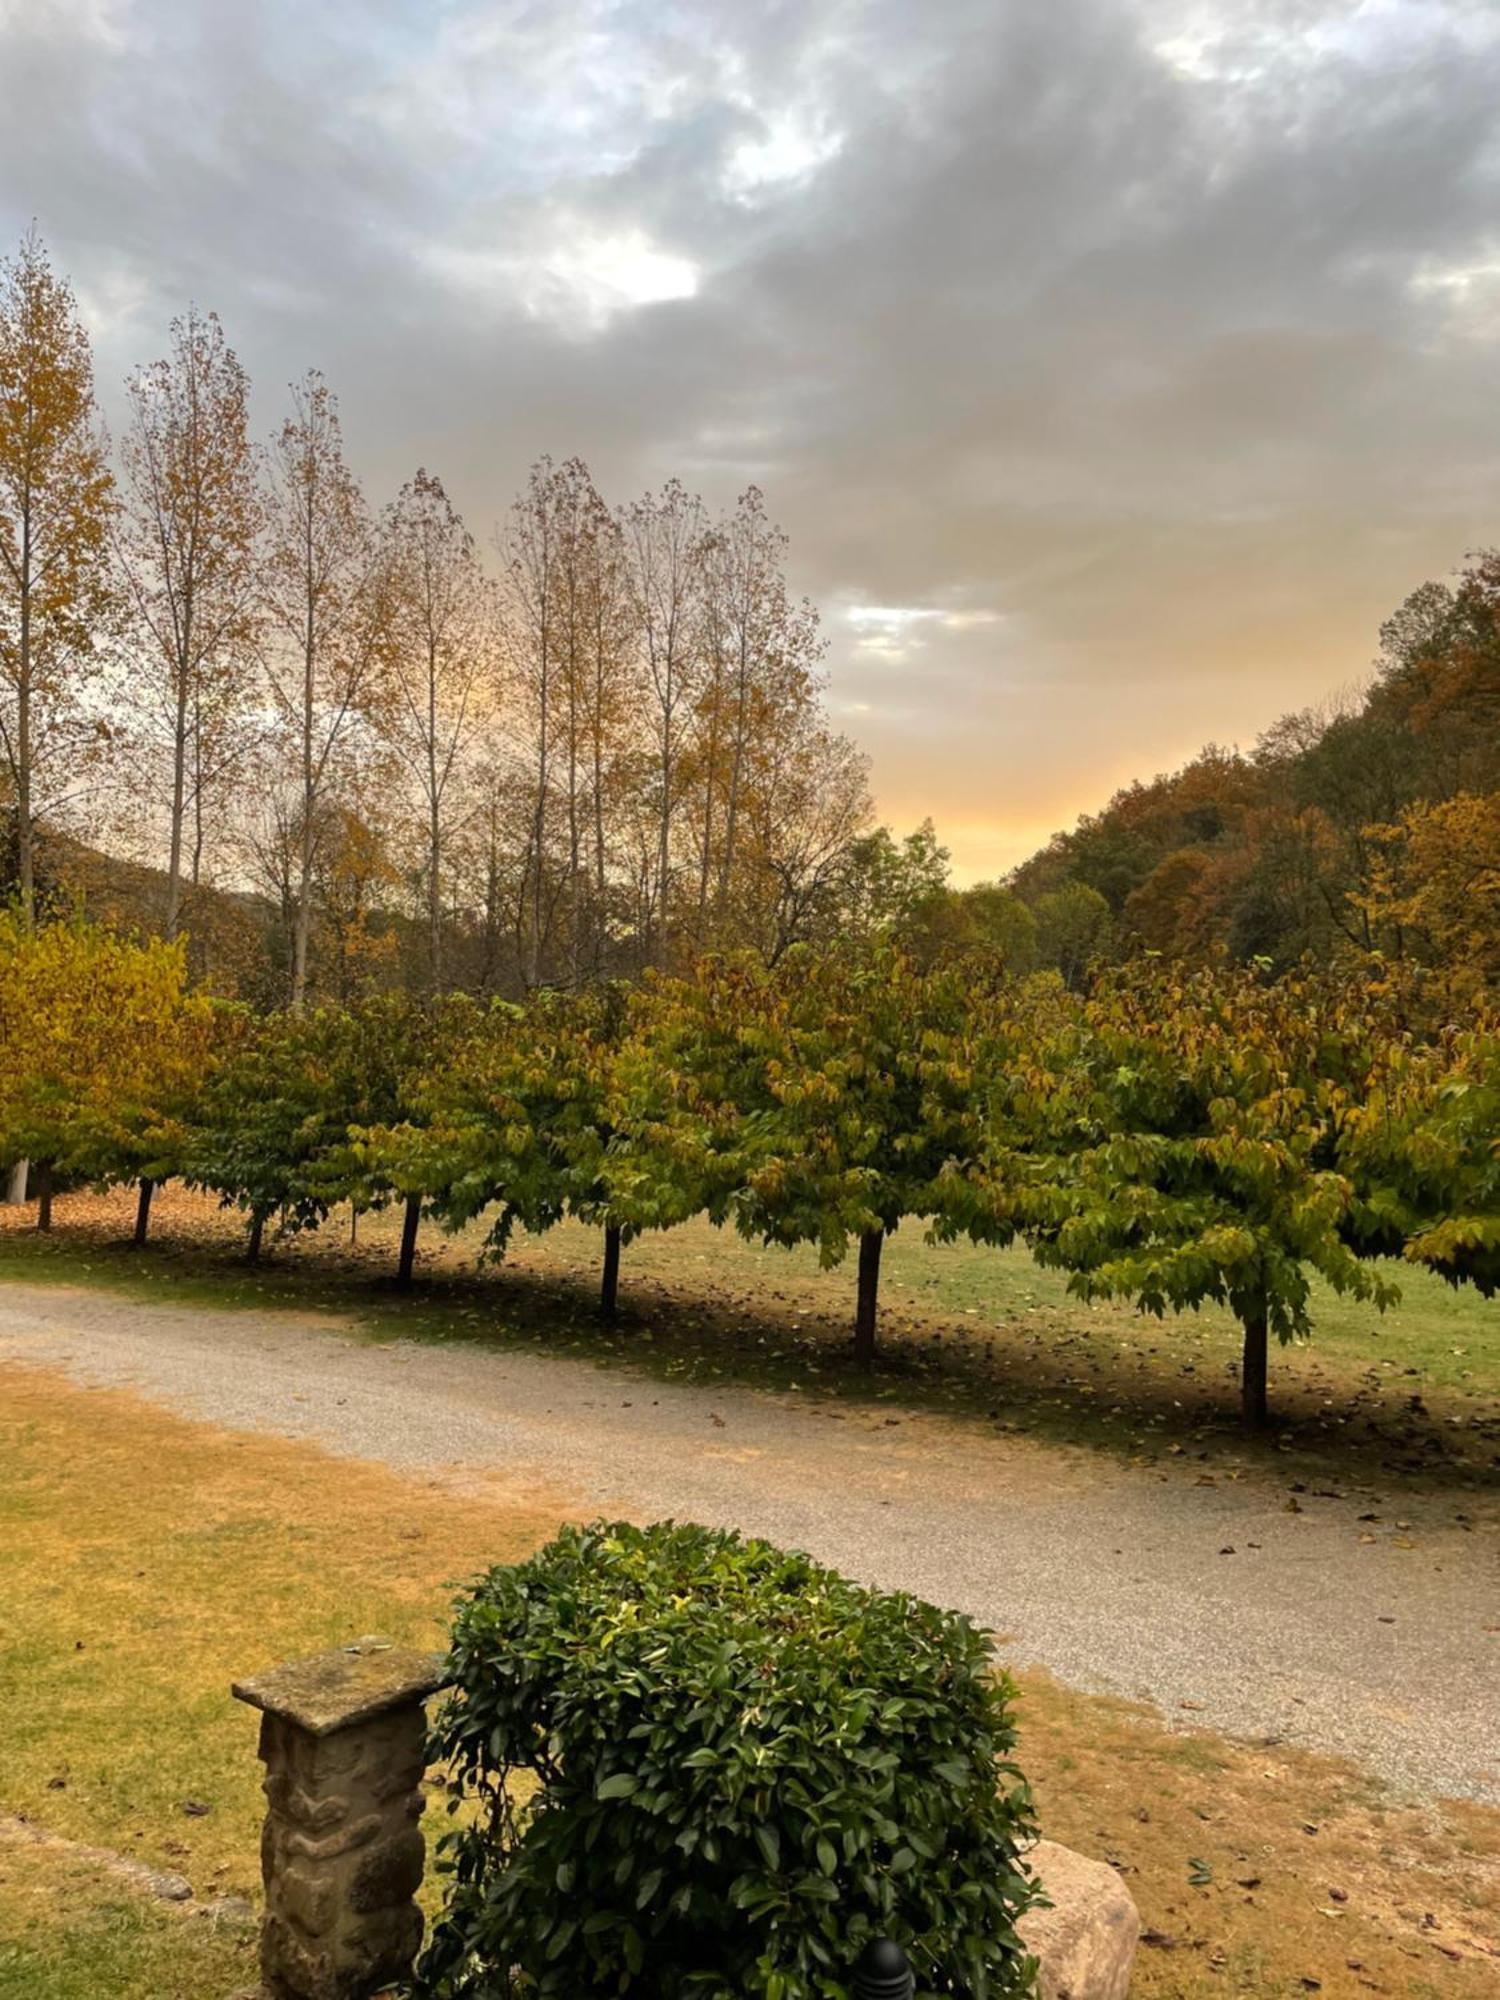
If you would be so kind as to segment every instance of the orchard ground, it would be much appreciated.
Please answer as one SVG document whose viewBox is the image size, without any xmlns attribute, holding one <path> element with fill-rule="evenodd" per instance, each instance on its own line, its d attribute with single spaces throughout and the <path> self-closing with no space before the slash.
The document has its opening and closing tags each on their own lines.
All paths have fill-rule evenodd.
<svg viewBox="0 0 1500 2000">
<path fill-rule="evenodd" d="M 1500 1306 L 1414 1267 L 1389 1264 L 1403 1303 L 1385 1313 L 1315 1287 L 1312 1341 L 1271 1348 L 1272 1435 L 1262 1442 L 1243 1438 L 1238 1421 L 1239 1329 L 1228 1313 L 1212 1309 L 1157 1320 L 1114 1302 L 1088 1306 L 1069 1296 L 1064 1275 L 1037 1267 L 1025 1251 L 933 1244 L 911 1223 L 888 1242 L 882 1268 L 879 1367 L 868 1377 L 849 1364 L 856 1259 L 822 1272 L 813 1249 L 762 1248 L 703 1221 L 639 1238 L 624 1250 L 618 1324 L 603 1326 L 596 1307 L 603 1233 L 570 1222 L 535 1240 L 519 1231 L 502 1265 L 478 1271 L 485 1223 L 452 1238 L 423 1223 L 414 1292 L 403 1296 L 392 1283 L 401 1228 L 398 1209 L 358 1218 L 336 1212 L 320 1232 L 277 1239 L 268 1229 L 266 1261 L 246 1264 L 244 1216 L 171 1186 L 157 1194 L 147 1250 L 130 1249 L 134 1191 L 59 1196 L 55 1232 L 39 1236 L 30 1210 L 0 1207 L 0 1275 L 112 1285 L 148 1298 L 334 1311 L 372 1338 L 462 1340 L 621 1359 L 679 1381 L 732 1381 L 847 1400 L 897 1400 L 1057 1443 L 1098 1447 L 1142 1462 L 1209 1451 L 1246 1463 L 1292 1464 L 1320 1477 L 1378 1474 L 1386 1480 L 1500 1495 Z"/>
<path fill-rule="evenodd" d="M 0 1710 L 8 1719 L 0 1813 L 81 1847 L 42 1845 L 0 1820 L 0 1994 L 52 2000 L 107 1994 L 213 2000 L 245 1983 L 246 1935 L 199 1913 L 213 1895 L 254 1893 L 259 1803 L 252 1723 L 224 1694 L 231 1674 L 367 1630 L 437 1644 L 452 1581 L 525 1550 L 593 1503 L 582 1492 L 404 1472 L 271 1435 L 192 1421 L 144 1396 L 9 1362 L 0 1374 Z M 807 1258 L 760 1252 L 699 1226 L 628 1248 L 622 1326 L 603 1334 L 594 1315 L 598 1238 L 573 1228 L 520 1247 L 503 1271 L 472 1278 L 459 1261 L 471 1245 L 430 1244 L 416 1293 L 403 1300 L 387 1286 L 395 1223 L 366 1217 L 351 1253 L 346 1218 L 247 1272 L 233 1219 L 169 1190 L 146 1253 L 124 1252 L 130 1198 L 60 1197 L 54 1237 L 41 1240 L 11 1211 L 0 1234 L 0 1279 L 85 1285 L 93 1298 L 252 1308 L 269 1345 L 324 1324 L 367 1338 L 470 1343 L 620 1361 L 659 1377 L 778 1390 L 776 1408 L 846 1406 L 878 1450 L 888 1418 L 937 1409 L 945 1431 L 1029 1454 L 1027 1464 L 1144 1483 L 1190 1507 L 1201 1483 L 1256 1484 L 1314 1521 L 1330 1488 L 1375 1480 L 1467 1540 L 1493 1529 L 1497 1408 L 1493 1308 L 1413 1276 L 1405 1309 L 1373 1333 L 1364 1311 L 1321 1310 L 1316 1344 L 1276 1356 L 1274 1394 L 1292 1423 L 1265 1444 L 1245 1445 L 1233 1431 L 1235 1333 L 1225 1322 L 1144 1323 L 1116 1309 L 1083 1310 L 1026 1259 L 897 1241 L 889 1256 L 882 1369 L 857 1382 L 843 1360 L 853 1273 L 820 1274 Z M 1476 1803 L 1383 1787 L 1351 1764 L 1279 1743 L 1226 1741 L 1192 1720 L 1075 1691 L 1040 1671 L 1024 1673 L 1021 1752 L 1050 1834 L 1122 1865 L 1147 1927 L 1136 1986 L 1141 1995 L 1355 1993 L 1475 1996 L 1494 1989 L 1500 1874 L 1500 1812 Z M 181 1914 L 125 1888 L 83 1848 L 108 1848 L 187 1875 L 196 1898 Z M 1400 1545 L 1399 1506 L 1384 1506 L 1369 1539 Z"/>
</svg>

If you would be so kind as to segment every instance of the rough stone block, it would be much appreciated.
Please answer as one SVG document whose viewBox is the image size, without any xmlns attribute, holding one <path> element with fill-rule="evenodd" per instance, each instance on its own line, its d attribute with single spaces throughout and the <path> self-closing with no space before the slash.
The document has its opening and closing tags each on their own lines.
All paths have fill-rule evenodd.
<svg viewBox="0 0 1500 2000">
<path fill-rule="evenodd" d="M 1029 1911 L 1020 1921 L 1017 1929 L 1027 1949 L 1039 1959 L 1038 2000 L 1126 2000 L 1140 1927 L 1137 1909 L 1118 1872 L 1107 1864 L 1090 1859 L 1054 1842 L 1039 1841 L 1025 1859 L 1049 1899 L 1052 1907 Z"/>
<path fill-rule="evenodd" d="M 363 1854 L 349 1882 L 347 1896 L 349 1908 L 362 1914 L 400 1903 L 414 1896 L 421 1884 L 424 1869 L 425 1847 L 422 1835 L 413 1829 L 384 1840 Z"/>
</svg>

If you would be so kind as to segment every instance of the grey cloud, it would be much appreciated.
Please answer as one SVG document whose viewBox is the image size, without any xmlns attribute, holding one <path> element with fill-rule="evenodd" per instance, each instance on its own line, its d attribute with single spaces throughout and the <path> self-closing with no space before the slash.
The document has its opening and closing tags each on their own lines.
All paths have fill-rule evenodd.
<svg viewBox="0 0 1500 2000">
<path fill-rule="evenodd" d="M 93 311 L 104 387 L 161 346 L 166 319 L 191 296 L 220 310 L 274 417 L 280 383 L 316 362 L 341 391 L 350 438 L 374 485 L 388 488 L 421 460 L 440 468 L 482 531 L 502 512 L 536 451 L 582 452 L 617 494 L 679 470 L 720 499 L 757 477 L 792 534 L 799 582 L 828 609 L 836 707 L 874 756 L 877 790 L 890 810 L 952 818 L 972 866 L 990 866 L 1121 779 L 1187 754 L 1204 737 L 1249 738 L 1278 711 L 1358 672 L 1382 615 L 1414 584 L 1492 534 L 1500 428 L 1491 375 L 1500 314 L 1499 18 L 1466 0 L 1104 0 L 647 4 L 647 0 L 205 8 L 185 0 L 57 0 L 0 9 L 0 225 L 12 237 L 34 214 Z M 936 611 L 879 651 L 843 611 L 864 604 Z"/>
</svg>

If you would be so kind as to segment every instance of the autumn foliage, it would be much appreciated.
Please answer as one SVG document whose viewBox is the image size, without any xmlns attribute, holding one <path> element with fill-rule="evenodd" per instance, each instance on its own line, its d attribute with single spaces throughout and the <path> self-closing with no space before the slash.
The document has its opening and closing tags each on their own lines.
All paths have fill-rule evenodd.
<svg viewBox="0 0 1500 2000">
<path fill-rule="evenodd" d="M 622 1252 L 635 1236 L 704 1214 L 768 1245 L 814 1244 L 826 1267 L 857 1254 L 856 1358 L 875 1359 L 881 1244 L 903 1221 L 988 1244 L 1022 1241 L 1084 1299 L 1117 1297 L 1158 1316 L 1218 1303 L 1244 1327 L 1243 1410 L 1251 1425 L 1265 1421 L 1268 1343 L 1308 1334 L 1312 1277 L 1382 1309 L 1400 1297 L 1385 1259 L 1399 1256 L 1490 1292 L 1500 1284 L 1500 1039 L 1493 1017 L 1447 1019 L 1442 990 L 1371 964 L 1363 978 L 1306 970 L 1278 979 L 1223 963 L 1193 972 L 1158 958 L 1097 970 L 1081 994 L 1050 974 L 1017 978 L 985 954 L 924 967 L 899 947 L 705 959 L 693 975 L 538 995 L 529 1005 L 378 998 L 353 1009 L 296 1009 L 259 1018 L 189 988 L 182 943 L 131 942 L 76 921 L 31 926 L 19 915 L 0 919 L 0 1159 L 30 1158 L 42 1182 L 141 1183 L 140 1238 L 154 1185 L 177 1175 L 245 1213 L 253 1256 L 265 1232 L 316 1229 L 336 1206 L 404 1209 L 399 1279 L 409 1283 L 421 1219 L 453 1231 L 487 1217 L 486 1254 L 500 1257 L 517 1225 L 539 1234 L 568 1216 L 604 1231 L 603 1310 L 615 1312 Z"/>
</svg>

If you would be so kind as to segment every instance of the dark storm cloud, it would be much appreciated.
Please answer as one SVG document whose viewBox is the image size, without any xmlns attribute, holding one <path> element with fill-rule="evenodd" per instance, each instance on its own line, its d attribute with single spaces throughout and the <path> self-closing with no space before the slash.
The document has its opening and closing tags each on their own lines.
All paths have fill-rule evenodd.
<svg viewBox="0 0 1500 2000">
<path fill-rule="evenodd" d="M 932 809 L 971 868 L 996 865 L 1117 779 L 1257 727 L 1360 669 L 1380 616 L 1417 582 L 1496 533 L 1500 424 L 1494 369 L 1500 322 L 1500 14 L 1459 0 L 1138 1 L 725 4 L 270 5 L 240 10 L 171 0 L 0 1 L 0 222 L 12 237 L 35 215 L 86 303 L 108 391 L 190 296 L 217 307 L 261 386 L 267 426 L 280 382 L 316 362 L 340 388 L 352 441 L 374 484 L 390 486 L 421 460 L 440 468 L 482 528 L 496 519 L 536 451 L 582 452 L 617 494 L 679 470 L 720 499 L 756 477 L 793 534 L 800 581 L 826 608 L 839 713 L 872 752 L 882 806 L 905 820 Z"/>
</svg>

